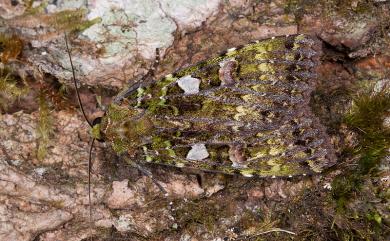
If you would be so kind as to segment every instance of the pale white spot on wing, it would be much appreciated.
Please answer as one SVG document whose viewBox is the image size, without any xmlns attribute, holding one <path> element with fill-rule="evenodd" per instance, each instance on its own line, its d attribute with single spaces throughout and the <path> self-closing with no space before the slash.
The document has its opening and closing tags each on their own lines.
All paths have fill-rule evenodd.
<svg viewBox="0 0 390 241">
<path fill-rule="evenodd" d="M 191 77 L 190 75 L 186 75 L 188 76 L 181 77 L 181 78 L 177 80 L 177 82 L 179 86 L 185 93 L 186 94 L 197 94 L 199 91 L 200 82 L 202 82 L 199 79 Z"/>
<path fill-rule="evenodd" d="M 175 166 L 181 168 L 183 168 L 185 166 L 184 163 L 175 163 Z"/>
<path fill-rule="evenodd" d="M 232 162 L 232 167 L 235 168 L 239 169 L 242 168 L 247 168 L 247 164 L 241 164 L 236 162 Z"/>
<path fill-rule="evenodd" d="M 191 148 L 191 149 L 188 153 L 186 159 L 193 160 L 202 160 L 208 157 L 209 155 L 209 154 L 205 145 L 206 144 L 194 144 Z"/>
<path fill-rule="evenodd" d="M 233 47 L 233 48 L 228 49 L 227 52 L 232 52 L 236 50 L 237 49 Z"/>
<path fill-rule="evenodd" d="M 245 173 L 240 173 L 245 177 L 253 177 L 253 174 L 248 173 L 244 172 Z"/>
</svg>

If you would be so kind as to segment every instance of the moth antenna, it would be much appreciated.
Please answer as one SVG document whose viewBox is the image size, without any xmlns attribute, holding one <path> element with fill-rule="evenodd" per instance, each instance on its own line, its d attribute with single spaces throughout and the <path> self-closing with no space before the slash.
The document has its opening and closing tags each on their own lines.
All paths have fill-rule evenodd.
<svg viewBox="0 0 390 241">
<path fill-rule="evenodd" d="M 76 80 L 74 67 L 72 59 L 69 48 L 68 43 L 67 35 L 68 34 L 64 33 L 65 42 L 67 51 L 71 66 L 72 72 L 72 77 L 73 81 L 77 96 L 79 106 L 86 121 L 91 128 L 93 127 L 92 123 L 88 119 L 83 107 L 80 96 L 79 91 L 78 89 Z"/>
<path fill-rule="evenodd" d="M 95 139 L 96 138 L 92 138 L 91 144 L 89 149 L 88 168 L 88 195 L 89 215 L 89 232 L 90 240 L 92 241 L 92 213 L 91 192 L 91 179 L 92 159 L 92 153 L 94 145 Z M 66 47 L 71 66 L 72 72 L 72 77 L 77 96 L 79 106 L 84 117 L 84 118 L 88 124 L 91 128 L 93 127 L 92 123 L 88 119 L 82 104 L 80 96 L 78 89 L 76 80 L 74 67 L 72 59 L 69 48 L 67 36 L 66 32 L 65 31 L 64 35 Z"/>
<path fill-rule="evenodd" d="M 92 153 L 94 145 L 94 143 L 96 139 L 94 137 L 91 142 L 90 148 L 89 150 L 88 169 L 88 194 L 89 212 L 89 226 L 90 240 L 92 240 L 92 211 L 91 192 L 91 179 L 92 161 Z"/>
</svg>

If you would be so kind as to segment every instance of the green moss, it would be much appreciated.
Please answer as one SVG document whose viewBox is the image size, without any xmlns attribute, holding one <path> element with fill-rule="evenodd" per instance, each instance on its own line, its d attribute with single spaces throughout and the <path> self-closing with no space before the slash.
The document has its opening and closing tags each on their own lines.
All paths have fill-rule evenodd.
<svg viewBox="0 0 390 241">
<path fill-rule="evenodd" d="M 390 146 L 390 129 L 383 125 L 385 117 L 388 117 L 390 113 L 390 94 L 385 89 L 379 92 L 369 92 L 363 93 L 353 99 L 353 105 L 351 111 L 346 117 L 346 123 L 359 134 L 359 148 L 356 148 L 356 154 L 362 155 L 359 162 L 359 173 L 363 175 L 367 174 L 375 169 L 379 163 L 381 159 L 385 157 Z"/>
<path fill-rule="evenodd" d="M 11 104 L 17 100 L 21 97 L 27 94 L 29 91 L 28 87 L 26 83 L 23 83 L 23 85 L 19 85 L 17 80 L 15 76 L 11 74 L 10 70 L 2 68 L 0 68 L 0 111 L 6 111 L 10 104 Z"/>
<path fill-rule="evenodd" d="M 357 174 L 350 174 L 352 175 L 344 176 L 338 176 L 332 183 L 332 197 L 336 200 L 337 208 L 338 211 L 343 211 L 348 201 L 352 196 L 354 192 L 361 188 L 362 181 L 359 175 Z"/>
<path fill-rule="evenodd" d="M 48 103 L 43 92 L 42 91 L 38 98 L 39 106 L 39 114 L 37 127 L 38 137 L 38 143 L 37 158 L 40 160 L 44 159 L 47 153 L 47 147 L 49 143 L 51 134 L 53 133 L 53 120 L 51 116 L 49 104 Z"/>
<path fill-rule="evenodd" d="M 390 147 L 390 130 L 388 126 L 384 126 L 384 119 L 389 116 L 390 104 L 390 95 L 386 86 L 382 91 L 376 92 L 371 88 L 367 91 L 365 91 L 354 97 L 352 107 L 350 111 L 346 116 L 344 122 L 352 129 L 358 133 L 358 144 L 351 153 L 353 157 L 357 157 L 358 160 L 356 168 L 335 178 L 332 184 L 332 196 L 336 201 L 338 211 L 344 210 L 350 198 L 360 191 L 365 180 L 376 174 L 378 165 L 387 154 Z"/>
<path fill-rule="evenodd" d="M 294 14 L 298 23 L 306 13 L 311 13 L 316 10 L 321 9 L 321 14 L 326 17 L 337 15 L 348 18 L 355 17 L 365 14 L 370 14 L 377 10 L 373 1 L 359 0 L 325 0 L 321 1 L 301 0 L 288 0 L 284 6 L 285 14 Z"/>
<path fill-rule="evenodd" d="M 239 224 L 241 229 L 243 230 L 238 240 L 265 240 L 264 233 L 271 230 L 280 230 L 277 227 L 280 221 L 273 216 L 270 211 L 258 209 L 255 212 L 251 211 L 245 210 L 240 220 Z"/>
<path fill-rule="evenodd" d="M 36 7 L 32 7 L 33 5 L 34 0 L 29 0 L 25 3 L 26 5 L 26 9 L 24 15 L 33 15 L 41 13 L 43 13 L 48 4 L 46 1 L 44 1 Z"/>
<path fill-rule="evenodd" d="M 86 20 L 87 10 L 82 8 L 74 10 L 65 10 L 51 14 L 44 13 L 44 9 L 45 9 L 48 3 L 44 2 L 38 6 L 34 8 L 30 7 L 27 7 L 25 13 L 20 18 L 26 17 L 30 17 L 39 18 L 42 22 L 47 24 L 54 28 L 59 32 L 69 32 L 69 33 L 82 31 L 88 28 L 97 23 L 101 22 L 101 18 L 97 18 L 90 20 Z"/>
<path fill-rule="evenodd" d="M 18 36 L 14 35 L 9 35 L 2 33 L 0 33 L 0 61 L 5 64 L 7 63 L 9 59 L 16 59 L 19 55 L 21 52 L 23 47 L 23 43 L 21 39 Z"/>
<path fill-rule="evenodd" d="M 220 204 L 216 203 L 212 200 L 208 200 L 210 201 L 204 202 L 192 201 L 184 203 L 182 205 L 175 209 L 175 213 L 174 215 L 177 222 L 183 224 L 187 226 L 187 228 L 191 230 L 191 226 L 201 225 L 205 227 L 209 232 L 218 227 L 214 224 L 222 217 L 227 215 L 225 213 L 226 211 L 224 206 Z"/>
<path fill-rule="evenodd" d="M 356 160 L 355 163 L 349 163 L 340 175 L 335 178 L 332 183 L 332 197 L 336 211 L 332 228 L 336 233 L 338 237 L 344 240 L 370 240 L 386 236 L 386 226 L 384 220 L 387 216 L 382 216 L 386 211 L 383 209 L 389 200 L 386 196 L 386 190 L 383 190 L 378 184 L 381 173 L 379 168 L 380 164 L 388 154 L 388 150 L 390 147 L 390 132 L 389 127 L 384 125 L 384 118 L 389 117 L 390 105 L 390 94 L 388 86 L 379 91 L 374 91 L 373 87 L 364 86 L 359 94 L 353 97 L 353 104 L 343 121 L 350 129 L 354 130 L 357 135 L 355 146 L 346 148 L 342 154 L 350 160 Z M 373 202 L 374 199 L 379 202 Z"/>
<path fill-rule="evenodd" d="M 333 0 L 329 3 L 332 4 L 333 2 L 336 11 L 343 14 L 347 14 L 353 12 L 359 14 L 363 14 L 372 12 L 374 6 L 373 1 L 359 0 L 360 1 L 352 0 Z"/>
<path fill-rule="evenodd" d="M 87 9 L 79 9 L 77 10 L 65 10 L 57 13 L 53 15 L 52 19 L 55 27 L 60 30 L 64 30 L 70 32 L 77 32 L 82 31 L 88 28 L 97 23 L 101 22 L 101 18 L 97 18 L 90 20 L 86 20 L 84 19 L 87 13 Z"/>
<path fill-rule="evenodd" d="M 65 204 L 63 200 L 55 200 L 51 201 L 48 201 L 48 202 L 52 208 L 53 207 L 59 209 L 61 209 L 65 207 Z"/>
</svg>

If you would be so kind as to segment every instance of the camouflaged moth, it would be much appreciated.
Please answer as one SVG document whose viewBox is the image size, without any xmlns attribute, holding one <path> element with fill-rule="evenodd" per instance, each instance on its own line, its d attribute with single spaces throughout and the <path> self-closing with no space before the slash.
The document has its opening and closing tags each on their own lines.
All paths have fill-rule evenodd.
<svg viewBox="0 0 390 241">
<path fill-rule="evenodd" d="M 319 59 L 320 46 L 318 40 L 306 35 L 290 35 L 271 38 L 228 50 L 222 55 L 180 70 L 157 81 L 135 85 L 119 94 L 104 114 L 92 127 L 93 138 L 109 142 L 115 152 L 119 155 L 125 154 L 133 162 L 140 165 L 150 163 L 192 168 L 229 174 L 238 173 L 248 177 L 287 177 L 317 173 L 334 164 L 335 158 L 329 139 L 324 129 L 310 110 L 309 103 L 311 93 L 315 86 L 315 68 Z"/>
</svg>

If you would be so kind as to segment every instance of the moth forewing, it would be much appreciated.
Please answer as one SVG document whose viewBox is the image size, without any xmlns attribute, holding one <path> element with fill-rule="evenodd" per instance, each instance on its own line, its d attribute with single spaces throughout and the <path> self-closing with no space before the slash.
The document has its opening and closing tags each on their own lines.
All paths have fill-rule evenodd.
<svg viewBox="0 0 390 241">
<path fill-rule="evenodd" d="M 334 153 L 324 129 L 310 110 L 309 103 L 311 93 L 315 85 L 315 68 L 318 62 L 320 45 L 316 39 L 306 35 L 291 35 L 271 38 L 229 50 L 221 56 L 204 61 L 190 67 L 182 69 L 157 81 L 140 85 L 128 91 L 109 106 L 99 125 L 94 128 L 96 133 L 110 143 L 116 154 L 126 154 L 137 164 L 152 163 L 227 173 L 225 174 L 239 173 L 245 176 L 276 177 L 302 175 L 320 172 L 335 163 Z"/>
</svg>

